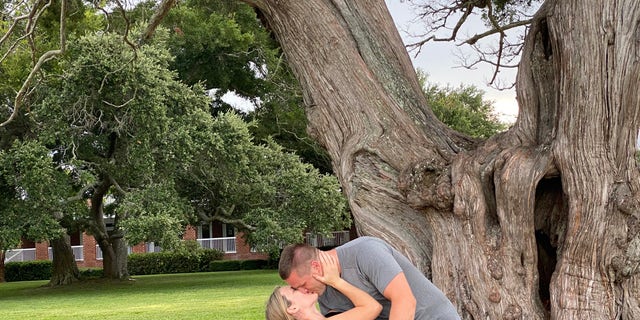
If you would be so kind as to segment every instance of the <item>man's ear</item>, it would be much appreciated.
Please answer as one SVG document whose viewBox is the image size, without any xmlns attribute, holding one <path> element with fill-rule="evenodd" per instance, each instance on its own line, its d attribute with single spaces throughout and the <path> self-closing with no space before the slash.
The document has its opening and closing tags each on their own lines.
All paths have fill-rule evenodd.
<svg viewBox="0 0 640 320">
<path fill-rule="evenodd" d="M 312 260 L 311 263 L 311 274 L 314 275 L 323 275 L 323 271 L 321 262 L 317 260 Z"/>
</svg>

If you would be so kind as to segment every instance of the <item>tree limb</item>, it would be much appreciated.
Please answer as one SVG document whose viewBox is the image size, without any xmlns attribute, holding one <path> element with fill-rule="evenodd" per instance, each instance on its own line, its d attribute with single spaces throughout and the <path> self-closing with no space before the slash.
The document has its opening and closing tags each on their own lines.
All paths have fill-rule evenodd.
<svg viewBox="0 0 640 320">
<path fill-rule="evenodd" d="M 137 46 L 130 41 L 128 37 L 130 29 L 130 21 L 123 6 L 119 0 L 114 0 L 114 1 L 118 7 L 122 17 L 124 19 L 125 23 L 124 41 L 133 49 L 134 55 L 135 57 L 136 53 L 136 50 Z"/>
<path fill-rule="evenodd" d="M 41 69 L 44 64 L 55 57 L 64 53 L 66 46 L 66 18 L 65 20 L 66 12 L 67 0 L 61 0 L 60 25 L 60 49 L 47 51 L 40 57 L 21 87 L 15 98 L 13 112 L 7 120 L 0 124 L 2 128 L 15 119 L 17 116 L 24 98 L 35 76 Z M 37 13 L 36 18 L 40 15 Z"/>
<path fill-rule="evenodd" d="M 163 0 L 158 7 L 151 18 L 144 32 L 139 40 L 139 45 L 143 44 L 150 40 L 154 35 L 157 28 L 169 12 L 172 7 L 177 3 L 177 0 Z"/>
<path fill-rule="evenodd" d="M 201 220 L 205 222 L 218 221 L 228 224 L 231 224 L 235 226 L 239 226 L 243 229 L 251 231 L 255 231 L 256 227 L 246 223 L 246 222 L 241 219 L 233 219 L 229 218 L 234 210 L 236 206 L 232 205 L 230 210 L 228 211 L 221 207 L 218 207 L 215 214 L 209 215 L 199 209 L 197 213 Z M 222 214 L 219 213 L 222 212 Z"/>
<path fill-rule="evenodd" d="M 492 1 L 473 0 L 449 1 L 438 2 L 423 0 L 408 0 L 420 11 L 419 17 L 426 20 L 426 32 L 421 36 L 422 40 L 406 45 L 411 50 L 416 50 L 415 56 L 419 54 L 426 43 L 442 41 L 456 41 L 462 25 L 469 20 L 469 16 L 473 13 L 478 14 L 478 9 L 490 29 L 484 32 L 475 35 L 459 43 L 458 46 L 465 44 L 470 45 L 478 53 L 478 57 L 470 64 L 464 62 L 463 67 L 470 68 L 480 63 L 488 63 L 493 66 L 493 73 L 489 84 L 499 89 L 497 83 L 500 69 L 506 67 L 512 67 L 513 62 L 518 60 L 524 42 L 510 43 L 507 39 L 506 31 L 530 25 L 532 21 L 530 12 L 538 8 L 530 2 L 521 4 L 517 3 L 508 4 L 507 7 L 495 7 Z M 498 35 L 498 47 L 489 53 L 484 51 L 477 45 L 478 41 L 494 35 Z M 450 29 L 444 37 L 437 37 L 436 32 Z M 450 26 L 449 20 L 457 21 Z M 518 4 L 523 6 L 517 8 Z"/>
<path fill-rule="evenodd" d="M 480 34 L 477 34 L 470 38 L 464 41 L 463 43 L 471 45 L 475 44 L 479 40 L 491 35 L 498 33 L 501 33 L 507 30 L 523 26 L 527 26 L 531 24 L 533 20 L 531 19 L 527 19 L 525 20 L 519 21 L 506 25 L 497 27 L 484 32 Z"/>
</svg>

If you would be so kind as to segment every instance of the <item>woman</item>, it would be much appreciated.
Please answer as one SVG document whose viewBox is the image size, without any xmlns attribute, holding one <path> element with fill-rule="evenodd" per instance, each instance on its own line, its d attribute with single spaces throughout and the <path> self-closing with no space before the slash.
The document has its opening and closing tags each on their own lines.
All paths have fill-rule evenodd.
<svg viewBox="0 0 640 320">
<path fill-rule="evenodd" d="M 323 267 L 324 276 L 313 276 L 318 280 L 336 289 L 349 298 L 354 305 L 353 309 L 328 317 L 332 320 L 371 320 L 376 318 L 382 310 L 382 306 L 374 299 L 370 295 L 340 278 L 339 273 L 337 259 L 325 252 L 319 252 L 319 259 Z M 318 295 L 314 293 L 304 293 L 301 291 L 295 290 L 289 286 L 280 286 L 275 288 L 267 303 L 266 310 L 266 320 L 311 320 L 328 319 L 321 314 L 316 306 Z"/>
</svg>

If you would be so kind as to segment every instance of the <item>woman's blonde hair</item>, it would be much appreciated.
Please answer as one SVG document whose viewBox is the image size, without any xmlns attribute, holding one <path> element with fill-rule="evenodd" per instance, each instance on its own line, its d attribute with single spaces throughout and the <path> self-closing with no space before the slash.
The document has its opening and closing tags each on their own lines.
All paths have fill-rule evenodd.
<svg viewBox="0 0 640 320">
<path fill-rule="evenodd" d="M 281 286 L 277 286 L 272 293 L 267 302 L 265 312 L 266 320 L 295 320 L 295 318 L 286 311 L 291 304 L 291 302 L 286 299 L 280 292 Z"/>
</svg>

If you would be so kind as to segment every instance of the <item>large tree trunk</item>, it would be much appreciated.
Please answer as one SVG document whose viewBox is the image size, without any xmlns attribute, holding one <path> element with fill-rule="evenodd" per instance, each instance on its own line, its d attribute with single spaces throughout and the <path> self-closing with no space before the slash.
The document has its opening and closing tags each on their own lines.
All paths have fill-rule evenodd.
<svg viewBox="0 0 640 320">
<path fill-rule="evenodd" d="M 471 141 L 455 133 L 439 122 L 428 108 L 409 58 L 383 1 L 308 1 L 250 1 L 262 11 L 286 54 L 290 64 L 302 85 L 310 131 L 329 152 L 334 169 L 348 197 L 357 228 L 361 234 L 372 234 L 386 239 L 413 259 L 426 272 L 430 272 L 433 233 L 425 211 L 412 208 L 399 186 L 401 173 L 425 170 L 445 173 L 435 179 L 448 180 L 447 167 L 455 153 L 470 145 Z M 450 208 L 449 190 L 441 190 L 445 193 L 434 196 L 445 198 L 444 207 L 429 211 L 434 214 Z M 403 186 L 409 189 L 410 181 Z"/>
<path fill-rule="evenodd" d="M 127 263 L 128 252 L 126 243 L 121 235 L 112 235 L 107 239 L 100 239 L 101 243 L 100 247 L 103 253 L 103 272 L 105 278 L 125 280 L 129 278 Z"/>
<path fill-rule="evenodd" d="M 102 252 L 103 258 L 103 277 L 111 279 L 118 279 L 122 280 L 130 278 L 127 267 L 127 257 L 128 255 L 126 243 L 123 237 L 123 232 L 114 226 L 115 230 L 107 230 L 106 224 L 104 219 L 103 200 L 111 186 L 109 179 L 103 176 L 102 181 L 94 190 L 91 200 L 91 207 L 90 207 L 92 219 L 91 228 L 93 235 Z"/>
<path fill-rule="evenodd" d="M 77 266 L 71 245 L 69 236 L 65 234 L 59 238 L 50 240 L 50 244 L 53 251 L 53 258 L 52 265 L 53 263 L 52 276 L 48 285 L 51 286 L 67 285 L 79 280 L 79 270 Z"/>
<path fill-rule="evenodd" d="M 619 1 L 555 1 L 547 4 L 539 16 L 540 40 L 533 45 L 548 46 L 547 54 L 540 56 L 534 53 L 531 65 L 524 65 L 519 79 L 523 85 L 519 91 L 521 106 L 530 113 L 541 104 L 551 105 L 555 114 L 549 146 L 550 155 L 559 171 L 565 199 L 566 226 L 552 226 L 558 237 L 558 263 L 551 282 L 551 306 L 556 319 L 612 319 L 620 316 L 624 319 L 640 319 L 638 276 L 640 257 L 640 236 L 638 230 L 640 184 L 635 156 L 640 118 L 640 96 L 637 91 L 640 83 L 640 3 L 636 0 Z M 550 84 L 542 85 L 536 90 L 535 74 L 547 73 Z"/>
<path fill-rule="evenodd" d="M 5 264 L 4 259 L 5 261 L 5 256 L 6 252 L 4 250 L 0 250 L 0 283 L 6 282 L 6 271 Z"/>
<path fill-rule="evenodd" d="M 638 276 L 640 261 L 640 208 L 638 170 L 634 155 L 640 115 L 638 88 L 640 81 L 640 3 L 636 0 L 605 1 L 549 0 L 543 5 L 528 33 L 517 82 L 520 111 L 517 123 L 507 132 L 478 145 L 442 125 L 428 109 L 409 59 L 383 1 L 359 0 L 344 1 L 328 0 L 285 1 L 279 0 L 246 0 L 262 11 L 303 87 L 310 132 L 326 147 L 332 159 L 334 168 L 348 198 L 359 232 L 384 238 L 406 254 L 453 300 L 464 319 L 640 319 Z"/>
</svg>

